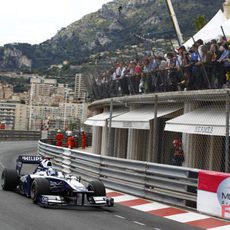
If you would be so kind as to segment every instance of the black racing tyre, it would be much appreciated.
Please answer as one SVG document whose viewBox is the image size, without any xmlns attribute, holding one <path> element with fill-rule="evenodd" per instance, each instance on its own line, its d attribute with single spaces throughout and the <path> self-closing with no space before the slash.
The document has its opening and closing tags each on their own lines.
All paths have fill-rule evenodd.
<svg viewBox="0 0 230 230">
<path fill-rule="evenodd" d="M 15 190 L 17 186 L 19 183 L 19 177 L 17 171 L 14 169 L 4 169 L 1 176 L 1 185 L 3 190 L 7 190 L 10 191 Z"/>
<path fill-rule="evenodd" d="M 89 182 L 88 186 L 88 190 L 90 191 L 94 191 L 94 193 L 90 196 L 106 196 L 105 186 L 104 186 L 103 182 L 96 180 L 97 181 L 93 181 Z"/>
<path fill-rule="evenodd" d="M 30 194 L 31 198 L 34 203 L 37 203 L 38 197 L 41 195 L 49 195 L 50 191 L 50 185 L 48 180 L 44 178 L 38 178 L 34 179 L 34 180 L 31 185 L 31 189 Z"/>
</svg>

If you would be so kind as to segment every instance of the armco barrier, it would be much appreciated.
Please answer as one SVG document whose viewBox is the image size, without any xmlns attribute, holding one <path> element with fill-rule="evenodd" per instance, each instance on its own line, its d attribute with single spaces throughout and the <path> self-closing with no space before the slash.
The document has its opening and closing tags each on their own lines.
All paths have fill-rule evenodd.
<svg viewBox="0 0 230 230">
<path fill-rule="evenodd" d="M 47 144 L 39 141 L 38 148 L 38 153 L 43 156 L 52 157 L 54 165 L 60 170 L 81 176 L 83 181 L 88 182 L 94 179 L 99 179 L 103 181 L 106 187 L 112 189 L 144 198 L 179 206 L 183 207 L 196 208 L 197 196 L 197 186 L 198 170 L 188 168 L 138 161 L 109 157 L 84 152 L 76 150 L 72 150 Z"/>
<path fill-rule="evenodd" d="M 41 132 L 39 131 L 29 131 L 13 130 L 0 130 L 0 140 L 39 140 L 41 137 Z"/>
</svg>

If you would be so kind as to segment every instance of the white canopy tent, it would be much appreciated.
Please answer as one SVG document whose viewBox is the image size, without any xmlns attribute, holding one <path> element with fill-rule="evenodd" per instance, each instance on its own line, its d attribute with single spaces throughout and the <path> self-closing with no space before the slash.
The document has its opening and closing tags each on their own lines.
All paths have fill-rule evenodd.
<svg viewBox="0 0 230 230">
<path fill-rule="evenodd" d="M 194 40 L 202 39 L 204 42 L 208 42 L 212 40 L 213 39 L 217 39 L 223 36 L 223 31 L 222 33 L 221 26 L 222 26 L 226 36 L 230 36 L 230 19 L 227 20 L 222 10 L 219 10 L 213 18 L 199 31 L 193 36 Z M 183 44 L 186 48 L 190 48 L 193 44 L 194 42 L 192 38 L 191 38 Z"/>
</svg>

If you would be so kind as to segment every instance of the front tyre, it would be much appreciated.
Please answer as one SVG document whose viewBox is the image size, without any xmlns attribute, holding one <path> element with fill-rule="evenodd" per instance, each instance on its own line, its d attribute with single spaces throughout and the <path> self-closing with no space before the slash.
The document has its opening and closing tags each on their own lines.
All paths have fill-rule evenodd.
<svg viewBox="0 0 230 230">
<path fill-rule="evenodd" d="M 103 182 L 99 181 L 91 181 L 88 185 L 88 189 L 89 191 L 93 191 L 94 192 L 90 195 L 93 196 L 106 196 L 105 186 L 104 186 Z"/>
<path fill-rule="evenodd" d="M 44 195 L 49 195 L 50 191 L 50 185 L 48 180 L 44 178 L 38 178 L 34 179 L 34 180 L 31 185 L 31 189 L 30 193 L 32 201 L 35 203 L 37 203 L 38 202 L 39 196 Z"/>
<path fill-rule="evenodd" d="M 16 188 L 19 183 L 19 177 L 16 170 L 12 169 L 4 169 L 1 176 L 1 183 L 2 189 L 8 191 L 6 190 L 11 191 L 12 191 L 16 189 Z"/>
</svg>

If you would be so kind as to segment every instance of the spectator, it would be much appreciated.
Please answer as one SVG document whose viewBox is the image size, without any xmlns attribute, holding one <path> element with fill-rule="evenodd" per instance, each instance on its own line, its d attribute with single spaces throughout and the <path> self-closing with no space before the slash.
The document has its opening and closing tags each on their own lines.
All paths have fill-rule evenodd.
<svg viewBox="0 0 230 230">
<path fill-rule="evenodd" d="M 125 63 L 122 62 L 120 65 L 121 69 L 121 74 L 119 78 L 119 79 L 121 90 L 122 95 L 128 95 L 129 93 L 128 87 L 127 72 L 128 72 L 127 67 L 125 64 Z"/>
<path fill-rule="evenodd" d="M 57 131 L 57 133 L 55 137 L 56 142 L 56 146 L 62 146 L 63 144 L 63 142 L 64 138 L 65 138 L 60 129 Z"/>
<path fill-rule="evenodd" d="M 227 41 L 225 36 L 221 36 L 219 40 L 219 45 L 222 46 L 220 45 L 224 45 L 228 42 Z"/>
<path fill-rule="evenodd" d="M 72 131 L 68 131 L 66 132 L 67 134 L 67 147 L 71 149 L 75 147 L 76 147 L 76 142 L 74 136 L 72 135 Z"/>
<path fill-rule="evenodd" d="M 151 58 L 150 66 L 152 74 L 151 79 L 151 88 L 150 86 L 151 92 L 153 91 L 156 92 L 160 91 L 160 87 L 161 83 L 160 75 L 158 73 L 159 68 L 161 60 L 158 57 L 154 56 L 153 56 L 152 60 Z"/>
<path fill-rule="evenodd" d="M 157 74 L 157 77 L 161 78 L 160 79 L 160 85 L 159 89 L 162 91 L 168 91 L 168 70 L 165 69 L 168 67 L 168 63 L 166 59 L 164 57 L 158 56 L 156 59 L 157 63 L 158 61 L 159 66 L 159 70 Z"/>
<path fill-rule="evenodd" d="M 182 143 L 180 139 L 178 138 L 177 138 L 173 140 L 172 145 L 173 143 L 172 154 L 172 164 L 178 166 L 182 166 L 182 164 L 184 161 L 184 153 L 182 147 Z"/>
<path fill-rule="evenodd" d="M 174 54 L 175 53 L 170 52 L 166 54 L 168 65 L 166 69 L 168 69 L 168 78 L 169 90 L 172 91 L 177 91 L 178 89 L 178 81 L 179 83 L 178 73 L 176 67 L 176 62 L 177 64 L 176 58 Z"/>
<path fill-rule="evenodd" d="M 219 62 L 223 62 L 227 61 L 229 54 L 228 45 L 226 44 L 222 45 L 220 45 L 219 50 L 221 52 L 221 56 L 220 57 L 217 61 Z"/>
<path fill-rule="evenodd" d="M 190 86 L 190 81 L 192 72 L 191 71 L 191 67 L 190 58 L 188 52 L 186 50 L 185 46 L 181 46 L 178 50 L 178 55 L 177 62 L 178 62 L 177 66 L 182 76 L 180 80 L 179 84 L 182 90 L 187 90 Z"/>
<path fill-rule="evenodd" d="M 148 93 L 150 89 L 149 90 L 150 84 L 151 79 L 150 78 L 151 66 L 149 58 L 145 58 L 144 62 L 143 63 L 143 67 L 142 71 L 141 78 L 139 86 L 139 92 L 142 93 Z"/>
<path fill-rule="evenodd" d="M 218 46 L 216 41 L 214 38 L 214 41 L 211 41 L 210 46 L 208 53 L 208 58 L 207 60 L 208 64 L 207 73 L 209 77 L 210 75 L 210 84 L 211 88 L 218 88 L 218 78 L 217 69 L 217 65 L 216 61 L 217 61 L 221 54 L 219 50 L 219 46 Z"/>
<path fill-rule="evenodd" d="M 135 87 L 134 89 L 135 83 L 135 63 L 134 61 L 130 61 L 128 66 L 127 69 L 128 85 L 129 94 L 135 94 Z"/>
<path fill-rule="evenodd" d="M 198 50 L 198 61 L 202 61 L 200 62 L 204 61 L 203 53 L 202 48 L 204 44 L 202 39 L 198 39 L 195 43 L 196 43 Z"/>
<path fill-rule="evenodd" d="M 139 86 L 141 77 L 142 69 L 141 63 L 142 62 L 138 61 L 135 66 L 134 71 L 135 75 L 135 79 L 134 90 L 137 95 L 139 92 Z"/>
<path fill-rule="evenodd" d="M 206 45 L 203 45 L 203 41 L 204 40 L 200 39 L 195 43 L 194 49 L 197 45 L 197 51 L 195 51 L 195 56 L 193 57 L 197 57 L 197 60 L 193 66 L 192 71 L 193 78 L 195 87 L 193 88 L 198 89 L 204 89 L 209 88 L 209 80 L 207 75 L 207 71 L 205 67 L 205 64 L 207 60 L 208 49 Z"/>
<path fill-rule="evenodd" d="M 227 44 L 223 44 L 225 45 L 220 45 L 219 50 L 221 53 L 221 55 L 219 59 L 217 60 L 218 64 L 219 80 L 218 78 L 219 82 L 219 87 L 221 88 L 225 85 L 226 81 L 226 74 L 229 63 L 228 60 L 229 56 L 229 52 Z"/>
<path fill-rule="evenodd" d="M 219 46 L 217 44 L 213 43 L 212 44 L 211 42 L 209 51 L 210 55 L 210 61 L 213 62 L 217 61 L 220 57 L 221 56 L 221 52 L 219 50 Z"/>
</svg>

